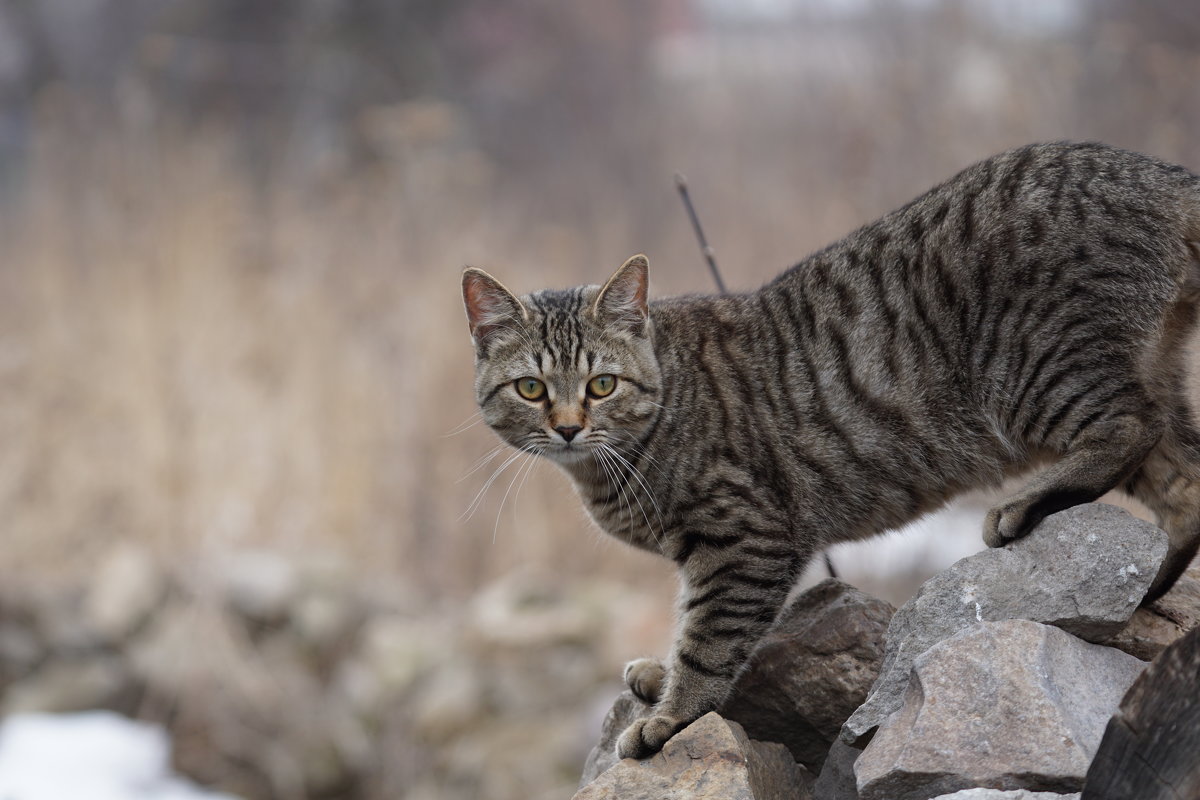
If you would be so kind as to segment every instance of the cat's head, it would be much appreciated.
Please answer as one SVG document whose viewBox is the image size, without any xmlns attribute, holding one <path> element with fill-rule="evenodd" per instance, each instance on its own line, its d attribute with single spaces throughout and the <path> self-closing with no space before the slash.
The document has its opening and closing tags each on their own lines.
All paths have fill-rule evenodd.
<svg viewBox="0 0 1200 800">
<path fill-rule="evenodd" d="M 579 463 L 603 448 L 637 441 L 660 410 L 661 373 L 653 348 L 653 332 L 647 306 L 648 264 L 644 255 L 631 257 L 604 285 L 542 291 L 518 297 L 481 269 L 469 268 L 463 273 L 463 296 L 476 354 L 476 396 L 484 421 L 510 445 L 540 453 L 563 464 Z"/>
</svg>

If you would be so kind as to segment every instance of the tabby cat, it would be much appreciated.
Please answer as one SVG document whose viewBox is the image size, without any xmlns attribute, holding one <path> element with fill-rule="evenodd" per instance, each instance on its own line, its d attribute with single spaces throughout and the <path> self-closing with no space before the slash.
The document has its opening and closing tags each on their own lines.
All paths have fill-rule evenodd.
<svg viewBox="0 0 1200 800">
<path fill-rule="evenodd" d="M 680 728 L 720 705 L 810 557 L 822 548 L 901 526 L 965 490 L 996 486 L 1006 476 L 1047 461 L 1047 467 L 985 517 L 983 538 L 992 547 L 1024 535 L 1047 514 L 1121 488 L 1149 505 L 1169 534 L 1171 548 L 1150 592 L 1161 596 L 1187 566 L 1200 544 L 1200 438 L 1186 393 L 1183 350 L 1200 292 L 1200 178 L 1183 168 L 1100 144 L 1029 145 L 982 161 L 906 205 L 799 263 L 759 290 L 733 296 L 692 296 L 648 302 L 647 258 L 632 256 L 605 284 L 516 296 L 488 274 L 472 267 L 463 274 L 464 300 L 476 351 L 476 394 L 483 418 L 507 443 L 553 460 L 567 472 L 597 524 L 621 540 L 672 559 L 682 572 L 681 624 L 667 665 L 645 658 L 626 667 L 626 682 L 656 709 L 624 731 L 616 748 L 621 757 L 642 757 L 657 750 Z"/>
</svg>

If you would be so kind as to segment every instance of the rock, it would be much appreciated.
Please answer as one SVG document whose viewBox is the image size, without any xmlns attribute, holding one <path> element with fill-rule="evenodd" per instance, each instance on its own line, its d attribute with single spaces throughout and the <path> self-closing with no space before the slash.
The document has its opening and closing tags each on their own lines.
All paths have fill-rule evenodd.
<svg viewBox="0 0 1200 800">
<path fill-rule="evenodd" d="M 784 743 L 798 761 L 816 774 L 844 722 L 865 699 L 883 661 L 883 638 L 894 610 L 891 606 L 837 580 L 829 578 L 798 596 L 755 650 L 747 668 L 734 687 L 733 695 L 720 711 L 723 717 L 739 722 L 751 738 Z"/>
<path fill-rule="evenodd" d="M 1062 794 L 1047 792 L 1032 792 L 1025 790 L 1002 790 L 983 788 L 973 788 L 938 797 L 934 800 L 1079 800 L 1080 793 Z"/>
<path fill-rule="evenodd" d="M 600 739 L 587 758 L 580 783 L 580 788 L 584 787 L 619 761 L 615 752 L 616 742 L 620 735 L 633 721 L 647 715 L 651 707 L 637 699 L 630 690 L 625 690 L 617 699 L 605 717 L 602 726 Z"/>
<path fill-rule="evenodd" d="M 919 592 L 895 614 L 888 629 L 884 665 L 867 701 L 848 719 L 840 734 L 847 743 L 863 746 L 877 727 L 902 704 L 913 661 L 931 646 L 978 622 L 1018 618 L 1051 624 L 1089 641 L 1103 641 L 1119 633 L 1137 608 L 1166 553 L 1166 533 L 1116 507 L 1100 504 L 1086 504 L 1049 516 L 1028 535 L 1001 548 L 986 550 L 963 559 L 925 583 Z"/>
<path fill-rule="evenodd" d="M 519 572 L 499 580 L 482 590 L 473 605 L 468 631 L 477 646 L 485 650 L 538 648 L 556 644 L 590 644 L 601 635 L 603 619 L 596 609 L 591 608 L 577 595 L 559 589 L 555 582 Z"/>
<path fill-rule="evenodd" d="M 415 706 L 412 713 L 414 731 L 426 741 L 442 745 L 474 727 L 488 715 L 488 706 L 485 700 L 483 685 L 475 665 L 459 661 L 443 665 L 427 679 L 415 699 Z"/>
<path fill-rule="evenodd" d="M 1066 792 L 1081 790 L 1090 761 L 1096 752 L 1107 721 L 1145 663 L 1118 650 L 1087 643 L 1057 628 L 1019 619 L 977 624 L 934 646 L 916 660 L 902 708 L 882 724 L 854 766 L 861 800 L 922 800 L 971 787 Z"/>
<path fill-rule="evenodd" d="M 832 745 L 819 775 L 813 787 L 813 800 L 855 800 L 859 798 L 853 764 L 862 752 L 837 739 Z"/>
<path fill-rule="evenodd" d="M 891 606 L 835 579 L 828 579 L 798 596 L 759 645 L 720 715 L 739 723 L 750 737 L 785 744 L 795 759 L 814 772 L 819 771 L 844 719 L 864 700 L 882 661 L 882 637 L 893 611 Z M 627 691 L 620 696 L 604 720 L 599 744 L 593 750 L 585 767 L 582 786 L 616 763 L 615 741 L 627 726 L 650 710 Z"/>
<path fill-rule="evenodd" d="M 1190 630 L 1200 625 L 1200 563 L 1187 571 L 1167 594 L 1147 606 L 1139 607 L 1125 628 L 1105 643 L 1123 650 L 1143 660 L 1152 660 L 1168 646 Z"/>
<path fill-rule="evenodd" d="M 29 627 L 12 622 L 0 621 L 0 692 L 5 684 L 30 672 L 44 656 L 43 648 Z"/>
<path fill-rule="evenodd" d="M 0 706 L 0 717 L 22 712 L 71 712 L 98 709 L 108 709 L 126 713 L 132 713 L 137 691 L 135 682 L 119 659 L 108 655 L 77 659 L 53 661 L 8 686 Z"/>
<path fill-rule="evenodd" d="M 144 549 L 128 545 L 116 549 L 103 560 L 94 574 L 82 600 L 81 614 L 87 625 L 106 642 L 119 643 L 140 628 L 159 606 L 168 586 L 164 573 Z"/>
<path fill-rule="evenodd" d="M 1101 743 L 1088 771 L 1083 797 L 1087 800 L 1171 800 L 1200 797 L 1200 683 L 1200 628 L 1195 628 L 1168 648 L 1137 679 L 1121 701 L 1119 711 L 1109 721 Z"/>
<path fill-rule="evenodd" d="M 339 664 L 332 679 L 339 693 L 348 699 L 355 709 L 370 719 L 393 702 L 436 665 L 449 661 L 456 633 L 449 625 L 414 619 L 397 614 L 382 614 L 367 619 L 360 630 L 356 649 Z"/>
<path fill-rule="evenodd" d="M 299 572 L 294 563 L 281 556 L 263 551 L 242 552 L 223 560 L 216 568 L 216 578 L 231 607 L 250 621 L 265 625 L 275 625 L 284 622 L 300 588 Z"/>
<path fill-rule="evenodd" d="M 646 761 L 622 760 L 576 794 L 574 800 L 804 800 L 811 797 L 811 774 L 793 761 L 786 747 L 773 743 L 752 742 L 737 723 L 729 722 L 713 712 L 699 719 L 668 741 L 661 752 Z"/>
</svg>

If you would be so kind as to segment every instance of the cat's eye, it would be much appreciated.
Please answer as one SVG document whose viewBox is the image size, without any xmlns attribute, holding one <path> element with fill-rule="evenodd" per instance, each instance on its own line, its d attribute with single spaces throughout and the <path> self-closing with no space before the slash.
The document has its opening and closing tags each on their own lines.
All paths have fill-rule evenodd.
<svg viewBox="0 0 1200 800">
<path fill-rule="evenodd" d="M 591 396 L 597 398 L 605 397 L 611 394 L 614 390 L 617 383 L 617 379 L 614 375 L 608 374 L 604 374 L 593 377 L 587 384 L 587 393 Z"/>
<path fill-rule="evenodd" d="M 542 399 L 546 393 L 546 386 L 544 382 L 534 377 L 523 377 L 515 380 L 515 386 L 519 394 L 527 400 L 534 401 Z"/>
</svg>

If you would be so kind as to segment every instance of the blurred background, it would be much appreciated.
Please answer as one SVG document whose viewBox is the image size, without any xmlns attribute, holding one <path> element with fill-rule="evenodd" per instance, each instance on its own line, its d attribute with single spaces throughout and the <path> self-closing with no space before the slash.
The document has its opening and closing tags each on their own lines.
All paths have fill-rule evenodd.
<svg viewBox="0 0 1200 800">
<path fill-rule="evenodd" d="M 473 414 L 471 350 L 458 288 L 463 265 L 484 266 L 516 290 L 601 282 L 631 253 L 649 254 L 655 295 L 712 289 L 670 176 L 684 172 L 729 286 L 745 290 L 990 153 L 1035 140 L 1098 139 L 1200 169 L 1200 16 L 1185 0 L 570 0 L 0 0 L 0 710 L 10 722 L 25 713 L 107 709 L 167 728 L 175 748 L 155 767 L 244 798 L 568 798 L 627 658 L 666 652 L 675 582 L 670 565 L 604 540 L 553 466 L 518 461 L 487 483 L 507 456 Z M 850 581 L 899 604 L 924 576 L 977 548 L 983 498 L 970 498 L 909 533 L 833 556 Z"/>
</svg>

